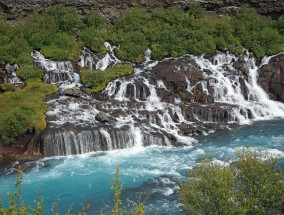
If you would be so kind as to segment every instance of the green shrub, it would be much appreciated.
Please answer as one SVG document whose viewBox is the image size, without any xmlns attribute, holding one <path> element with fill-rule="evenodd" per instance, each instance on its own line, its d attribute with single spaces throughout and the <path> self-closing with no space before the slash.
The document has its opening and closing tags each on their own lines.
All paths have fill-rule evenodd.
<svg viewBox="0 0 284 215">
<path fill-rule="evenodd" d="M 99 92 L 103 90 L 110 81 L 119 77 L 120 77 L 132 74 L 133 70 L 132 66 L 127 64 L 117 64 L 115 65 L 114 65 L 110 68 L 104 71 L 98 70 L 93 71 L 87 68 L 83 68 L 81 71 L 81 80 L 83 84 L 87 87 L 91 88 L 95 92 Z"/>
<path fill-rule="evenodd" d="M 65 32 L 69 34 L 76 32 L 77 28 L 77 27 L 80 23 L 81 22 L 74 8 L 67 7 L 60 5 L 56 5 L 48 8 L 47 9 L 45 12 L 45 14 L 46 14 L 54 20 L 59 31 L 60 32 Z"/>
<path fill-rule="evenodd" d="M 24 134 L 26 131 L 34 129 L 38 132 L 43 130 L 46 126 L 45 117 L 45 112 L 47 111 L 47 107 L 44 101 L 46 95 L 53 93 L 57 91 L 56 87 L 52 85 L 42 83 L 39 79 L 30 79 L 26 81 L 28 85 L 25 89 L 20 89 L 14 92 L 6 92 L 0 95 L 0 137 L 4 140 L 7 145 L 14 142 L 18 136 Z"/>
<path fill-rule="evenodd" d="M 24 80 L 26 80 L 32 78 L 36 78 L 41 79 L 43 76 L 43 72 L 38 68 L 31 66 L 33 65 L 22 64 L 17 73 L 18 76 Z"/>
<path fill-rule="evenodd" d="M 252 214 L 278 214 L 284 201 L 284 177 L 283 172 L 278 172 L 275 168 L 276 160 L 269 156 L 264 156 L 249 149 L 250 150 L 241 151 L 236 154 L 238 159 L 232 166 L 223 166 L 207 161 L 203 161 L 201 165 L 196 168 L 190 175 L 189 182 L 182 185 L 180 191 L 180 198 L 187 210 L 188 214 L 221 214 L 225 215 L 234 214 L 241 214 L 245 215 Z"/>
<path fill-rule="evenodd" d="M 18 136 L 26 132 L 28 127 L 29 128 L 30 128 L 31 120 L 26 114 L 22 113 L 20 109 L 17 109 L 13 108 L 13 110 L 5 113 L 0 116 L 0 133 L 2 138 L 6 144 L 8 144 L 15 141 Z"/>
<path fill-rule="evenodd" d="M 104 27 L 105 23 L 105 21 L 104 17 L 101 16 L 98 11 L 90 11 L 86 16 L 83 21 L 84 21 L 84 24 L 88 27 L 92 27 L 96 29 L 100 29 Z"/>
<path fill-rule="evenodd" d="M 276 28 L 278 32 L 282 35 L 284 35 L 284 16 L 282 16 L 277 20 L 278 21 L 273 24 L 274 28 Z"/>
<path fill-rule="evenodd" d="M 87 27 L 82 30 L 80 36 L 80 40 L 92 51 L 96 53 L 106 54 L 107 52 L 106 47 L 105 49 L 104 42 L 105 42 L 104 37 L 105 37 L 102 31 L 97 29 L 96 27 Z"/>
<path fill-rule="evenodd" d="M 93 51 L 102 54 L 108 53 L 103 43 L 107 41 L 120 47 L 115 52 L 120 59 L 140 63 L 144 60 L 144 53 L 149 46 L 152 50 L 152 59 L 159 59 L 170 56 L 174 57 L 186 54 L 193 54 L 198 55 L 212 53 L 217 48 L 221 50 L 228 50 L 239 55 L 244 47 L 258 57 L 280 53 L 284 39 L 284 18 L 280 17 L 277 21 L 258 15 L 254 9 L 244 5 L 233 18 L 221 17 L 204 12 L 198 4 L 191 4 L 186 12 L 174 6 L 166 9 L 158 8 L 154 9 L 150 12 L 137 8 L 128 9 L 118 19 L 114 25 L 107 24 L 98 12 L 92 11 L 80 20 L 74 9 L 60 5 L 52 6 L 41 13 L 34 13 L 20 20 L 12 26 L 7 20 L 0 19 L 0 39 L 1 43 L 0 50 L 0 64 L 8 63 L 31 64 L 32 60 L 30 54 L 33 49 L 39 50 L 49 58 L 55 60 L 77 60 L 80 52 L 85 45 Z"/>
<path fill-rule="evenodd" d="M 1 92 L 9 91 L 14 92 L 15 90 L 15 88 L 13 84 L 5 83 L 1 84 L 0 85 L 0 92 L 3 91 Z"/>
</svg>

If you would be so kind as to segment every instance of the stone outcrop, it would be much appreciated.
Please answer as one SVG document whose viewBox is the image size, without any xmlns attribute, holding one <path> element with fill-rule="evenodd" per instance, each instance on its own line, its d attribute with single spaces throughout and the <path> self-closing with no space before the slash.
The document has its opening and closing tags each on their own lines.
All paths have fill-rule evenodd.
<svg viewBox="0 0 284 215">
<path fill-rule="evenodd" d="M 268 64 L 264 65 L 259 69 L 258 73 L 259 75 L 258 82 L 263 89 L 268 93 L 270 98 L 274 100 L 284 102 L 284 54 L 279 54 L 271 59 Z"/>
<path fill-rule="evenodd" d="M 78 87 L 74 87 L 72 88 L 68 88 L 63 90 L 62 94 L 65 95 L 71 96 L 78 97 L 80 96 L 82 92 L 80 88 Z"/>
<path fill-rule="evenodd" d="M 96 116 L 95 119 L 100 122 L 103 122 L 104 123 L 109 121 L 109 118 L 107 114 L 103 112 L 99 112 Z"/>
<path fill-rule="evenodd" d="M 99 10 L 108 20 L 113 21 L 124 9 L 131 7 L 142 7 L 150 10 L 155 7 L 160 7 L 179 6 L 187 10 L 193 2 L 199 3 L 208 10 L 215 11 L 223 14 L 234 13 L 237 7 L 241 6 L 243 4 L 248 4 L 255 8 L 260 14 L 267 15 L 271 15 L 272 17 L 276 17 L 280 15 L 284 12 L 284 0 L 4 0 L 0 2 L 0 15 L 8 17 L 10 19 L 15 19 L 19 17 L 24 16 L 34 11 L 41 11 L 50 5 L 60 4 L 74 7 L 79 14 L 83 14 L 92 9 Z"/>
</svg>

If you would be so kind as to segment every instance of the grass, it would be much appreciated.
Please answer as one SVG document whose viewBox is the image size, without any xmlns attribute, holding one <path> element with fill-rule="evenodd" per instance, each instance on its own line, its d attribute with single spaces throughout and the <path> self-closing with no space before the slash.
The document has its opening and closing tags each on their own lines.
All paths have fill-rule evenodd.
<svg viewBox="0 0 284 215">
<path fill-rule="evenodd" d="M 95 93 L 102 91 L 106 86 L 109 82 L 116 78 L 132 74 L 133 72 L 133 68 L 131 65 L 127 64 L 117 64 L 115 65 L 114 65 L 110 68 L 104 71 L 98 70 L 93 71 L 87 68 L 83 68 L 81 71 L 81 80 L 83 84 L 87 87 L 91 88 Z"/>
<path fill-rule="evenodd" d="M 13 143 L 19 135 L 21 135 L 28 131 L 32 131 L 33 129 L 37 132 L 41 131 L 46 127 L 45 114 L 47 110 L 47 106 L 44 102 L 45 96 L 57 91 L 57 87 L 52 85 L 43 83 L 38 79 L 28 79 L 27 82 L 27 87 L 13 92 L 8 91 L 0 95 L 0 133 L 1 137 L 7 145 L 8 144 Z"/>
</svg>

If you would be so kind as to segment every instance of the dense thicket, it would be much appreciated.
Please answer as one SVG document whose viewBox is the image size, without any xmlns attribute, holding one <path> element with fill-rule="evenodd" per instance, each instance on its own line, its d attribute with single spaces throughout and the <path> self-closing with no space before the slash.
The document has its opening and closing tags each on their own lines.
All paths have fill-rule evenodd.
<svg viewBox="0 0 284 215">
<path fill-rule="evenodd" d="M 181 200 L 187 210 L 188 214 L 202 214 L 243 215 L 253 214 L 257 215 L 270 214 L 280 214 L 281 208 L 284 209 L 284 177 L 283 173 L 276 169 L 277 159 L 272 158 L 269 154 L 264 155 L 259 152 L 251 150 L 244 150 L 237 153 L 238 160 L 232 165 L 228 166 L 223 166 L 219 164 L 206 160 L 190 174 L 189 182 L 182 185 L 180 190 Z"/>
<path fill-rule="evenodd" d="M 204 54 L 213 52 L 217 49 L 226 50 L 239 54 L 245 47 L 257 57 L 279 53 L 283 49 L 282 45 L 284 41 L 284 17 L 274 20 L 258 15 L 254 9 L 243 6 L 234 17 L 222 17 L 204 12 L 198 5 L 193 5 L 187 12 L 175 7 L 167 9 L 156 8 L 149 12 L 142 9 L 134 8 L 126 10 L 114 25 L 107 24 L 103 17 L 97 12 L 93 11 L 86 15 L 84 19 L 79 19 L 74 9 L 61 6 L 54 6 L 50 7 L 40 14 L 35 13 L 21 20 L 13 25 L 3 19 L 0 19 L 0 59 L 2 63 L 6 62 L 32 65 L 30 54 L 33 49 L 40 50 L 47 57 L 56 60 L 77 60 L 83 45 L 95 52 L 105 53 L 104 40 L 120 46 L 116 51 L 119 58 L 135 62 L 142 62 L 145 50 L 149 47 L 153 50 L 153 59 L 157 59 L 167 56 L 177 56 L 185 54 Z"/>
</svg>

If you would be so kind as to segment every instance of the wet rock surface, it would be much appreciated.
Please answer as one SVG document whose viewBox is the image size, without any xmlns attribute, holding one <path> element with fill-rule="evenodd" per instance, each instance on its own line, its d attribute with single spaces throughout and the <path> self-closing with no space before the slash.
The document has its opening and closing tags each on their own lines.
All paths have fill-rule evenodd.
<svg viewBox="0 0 284 215">
<path fill-rule="evenodd" d="M 258 72 L 259 74 L 258 82 L 261 87 L 268 93 L 270 98 L 274 100 L 284 102 L 284 54 L 280 54 L 276 56 L 275 56 L 270 59 L 269 63 L 264 65 L 260 68 Z"/>
</svg>

